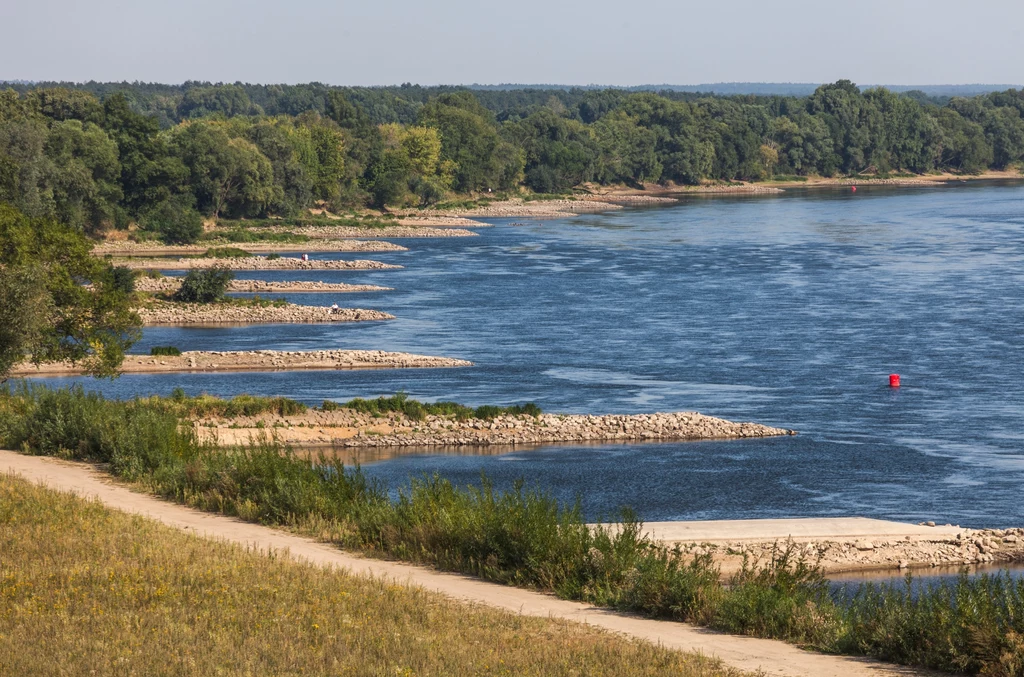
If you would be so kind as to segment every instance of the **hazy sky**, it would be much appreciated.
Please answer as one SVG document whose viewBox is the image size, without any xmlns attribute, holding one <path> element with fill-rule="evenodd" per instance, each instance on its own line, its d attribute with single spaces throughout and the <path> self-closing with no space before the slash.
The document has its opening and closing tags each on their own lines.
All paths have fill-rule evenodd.
<svg viewBox="0 0 1024 677">
<path fill-rule="evenodd" d="M 1024 0 L 860 0 L 843 3 L 825 0 L 725 1 L 654 0 L 626 2 L 549 0 L 424 2 L 420 0 L 179 0 L 159 3 L 143 0 L 0 0 L 4 36 L 0 43 L 0 79 L 59 80 L 141 80 L 177 83 L 186 80 L 346 84 L 355 85 L 421 83 L 691 84 L 734 81 L 819 82 L 848 78 L 862 84 L 1024 83 Z"/>
</svg>

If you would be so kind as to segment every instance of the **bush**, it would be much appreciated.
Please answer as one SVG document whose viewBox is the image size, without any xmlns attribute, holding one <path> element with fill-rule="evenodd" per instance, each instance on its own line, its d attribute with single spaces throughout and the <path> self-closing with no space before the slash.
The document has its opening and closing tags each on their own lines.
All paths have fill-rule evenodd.
<svg viewBox="0 0 1024 677">
<path fill-rule="evenodd" d="M 174 301 L 189 303 L 214 303 L 223 299 L 228 285 L 234 278 L 234 272 L 220 266 L 207 269 L 193 269 L 188 272 L 179 288 L 172 297 Z"/>
<path fill-rule="evenodd" d="M 150 349 L 150 356 L 181 356 L 181 350 L 173 346 L 155 346 Z"/>
<path fill-rule="evenodd" d="M 167 244 L 194 244 L 202 234 L 203 230 L 202 218 L 186 198 L 175 197 L 158 204 L 146 213 L 140 220 L 140 224 L 145 230 L 155 233 Z"/>
<path fill-rule="evenodd" d="M 126 266 L 115 266 L 111 268 L 112 282 L 115 289 L 129 295 L 135 292 L 135 271 Z"/>
</svg>

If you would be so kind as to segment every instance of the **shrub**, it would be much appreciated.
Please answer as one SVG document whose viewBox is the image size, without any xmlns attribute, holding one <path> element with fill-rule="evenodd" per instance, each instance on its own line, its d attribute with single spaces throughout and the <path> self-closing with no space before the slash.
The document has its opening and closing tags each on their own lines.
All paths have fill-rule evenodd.
<svg viewBox="0 0 1024 677">
<path fill-rule="evenodd" d="M 181 350 L 174 346 L 155 346 L 150 349 L 150 356 L 181 356 Z"/>
<path fill-rule="evenodd" d="M 415 420 L 424 420 L 428 415 L 443 416 L 450 416 L 460 420 L 475 418 L 488 420 L 504 415 L 524 415 L 539 416 L 543 411 L 534 403 L 504 407 L 485 405 L 474 409 L 458 403 L 444 401 L 433 403 L 425 403 L 410 399 L 406 393 L 400 392 L 393 396 L 387 397 L 383 396 L 372 400 L 357 398 L 341 405 L 331 402 L 325 401 L 323 410 L 330 411 L 343 407 L 377 416 L 389 413 L 400 413 Z"/>
<path fill-rule="evenodd" d="M 174 301 L 190 303 L 210 303 L 217 302 L 223 299 L 228 285 L 234 278 L 234 272 L 220 266 L 207 269 L 191 269 L 184 278 L 180 287 L 172 297 Z"/>
<path fill-rule="evenodd" d="M 115 289 L 129 295 L 135 292 L 135 271 L 126 266 L 115 266 L 111 268 L 112 282 Z"/>
<path fill-rule="evenodd" d="M 203 230 L 202 218 L 187 199 L 179 196 L 161 202 L 146 213 L 140 220 L 142 226 L 145 230 L 155 233 L 167 244 L 194 244 L 202 234 Z"/>
</svg>

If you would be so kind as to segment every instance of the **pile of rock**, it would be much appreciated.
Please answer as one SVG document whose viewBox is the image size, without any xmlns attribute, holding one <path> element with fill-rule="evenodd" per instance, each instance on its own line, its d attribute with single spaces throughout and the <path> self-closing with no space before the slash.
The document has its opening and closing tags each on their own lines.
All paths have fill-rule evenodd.
<svg viewBox="0 0 1024 677">
<path fill-rule="evenodd" d="M 344 408 L 334 411 L 311 411 L 301 415 L 285 417 L 263 416 L 252 419 L 235 419 L 230 422 L 231 438 L 244 439 L 245 430 L 272 427 L 283 442 L 300 445 L 334 445 L 348 447 L 484 446 L 489 445 L 516 446 L 552 443 L 719 439 L 733 439 L 791 435 L 793 431 L 750 423 L 736 423 L 692 412 L 601 416 L 543 414 L 538 417 L 505 415 L 490 420 L 472 419 L 461 421 L 445 416 L 429 416 L 421 422 L 395 413 L 384 420 Z"/>
<path fill-rule="evenodd" d="M 278 305 L 206 304 L 166 303 L 157 303 L 137 310 L 145 325 L 235 324 L 308 323 L 323 323 L 386 320 L 394 319 L 394 315 L 374 310 L 345 308 L 335 309 L 325 307 L 290 304 Z"/>
<path fill-rule="evenodd" d="M 371 260 L 305 260 L 295 257 L 271 258 L 260 256 L 231 258 L 180 258 L 176 259 L 142 258 L 112 259 L 111 264 L 126 266 L 133 269 L 174 270 L 200 269 L 218 267 L 222 267 L 234 270 L 372 270 L 399 269 L 403 267 Z"/>
<path fill-rule="evenodd" d="M 432 227 L 405 225 L 401 225 L 377 227 L 365 227 L 319 225 L 315 226 L 291 227 L 286 228 L 278 227 L 270 227 L 259 229 L 253 229 L 254 232 L 282 232 L 286 231 L 307 236 L 314 239 L 347 238 L 353 237 L 408 238 L 469 237 L 476 236 L 477 233 L 457 227 Z"/>
<path fill-rule="evenodd" d="M 249 293 L 322 292 L 355 292 L 388 291 L 392 288 L 374 285 L 337 283 L 331 283 L 320 281 L 276 281 L 236 279 L 229 281 L 227 292 Z M 143 277 L 136 279 L 135 290 L 150 293 L 164 292 L 169 294 L 180 288 L 182 277 L 165 276 L 159 278 Z"/>
<path fill-rule="evenodd" d="M 381 240 L 320 239 L 302 243 L 280 243 L 268 241 L 250 242 L 239 244 L 224 240 L 216 240 L 204 241 L 202 245 L 167 245 L 151 243 L 126 241 L 116 242 L 103 242 L 95 245 L 92 251 L 93 255 L 164 256 L 201 254 L 213 247 L 236 247 L 251 252 L 267 253 L 274 252 L 364 252 L 407 251 L 403 246 Z"/>
<path fill-rule="evenodd" d="M 282 351 L 272 350 L 250 351 L 186 351 L 177 356 L 127 355 L 120 370 L 124 373 L 152 373 L 194 371 L 222 372 L 233 371 L 288 371 L 338 369 L 422 368 L 443 368 L 472 366 L 471 362 L 456 359 L 387 351 L 356 350 Z M 57 375 L 81 373 L 82 367 L 64 361 L 38 365 L 24 364 L 15 370 L 15 375 L 24 376 Z"/>
</svg>

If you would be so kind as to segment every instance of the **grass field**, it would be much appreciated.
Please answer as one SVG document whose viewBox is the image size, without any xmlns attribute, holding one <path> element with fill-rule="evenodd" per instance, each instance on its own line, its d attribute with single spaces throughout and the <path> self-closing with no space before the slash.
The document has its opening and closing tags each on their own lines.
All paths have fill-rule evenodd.
<svg viewBox="0 0 1024 677">
<path fill-rule="evenodd" d="M 12 476 L 0 476 L 0 675 L 605 675 L 677 675 L 685 677 L 741 674 L 721 668 L 715 661 L 671 651 L 571 623 L 525 617 L 461 604 L 421 590 L 318 568 L 190 536 L 148 520 L 106 509 L 98 504 L 44 489 Z"/>
</svg>

